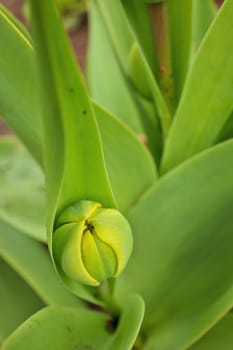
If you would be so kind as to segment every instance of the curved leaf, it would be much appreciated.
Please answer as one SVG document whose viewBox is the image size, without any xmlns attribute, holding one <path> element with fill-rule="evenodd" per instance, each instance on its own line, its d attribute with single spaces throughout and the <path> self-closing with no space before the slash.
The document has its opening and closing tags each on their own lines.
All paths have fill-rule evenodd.
<svg viewBox="0 0 233 350">
<path fill-rule="evenodd" d="M 230 312 L 230 314 L 226 315 L 223 319 L 219 321 L 219 323 L 215 326 L 198 342 L 191 347 L 190 350 L 218 350 L 222 349 L 227 350 L 231 350 L 233 347 L 233 316 Z"/>
<path fill-rule="evenodd" d="M 217 11 L 217 7 L 212 0 L 196 0 L 194 1 L 193 2 L 193 38 L 192 38 L 194 50 L 197 50 L 200 44 L 215 16 Z"/>
<path fill-rule="evenodd" d="M 75 307 L 82 303 L 78 299 L 68 292 L 58 279 L 53 268 L 47 249 L 47 248 L 29 237 L 18 232 L 9 225 L 0 220 L 0 255 L 32 288 L 46 304 L 52 305 L 71 306 Z"/>
<path fill-rule="evenodd" d="M 0 318 L 0 343 L 13 331 L 32 314 L 37 311 L 44 306 L 43 302 L 39 298 L 22 279 L 18 276 L 16 272 L 9 267 L 1 258 L 0 260 L 0 311 L 1 309 Z"/>
<path fill-rule="evenodd" d="M 118 204 L 121 211 L 124 211 L 154 180 L 156 178 L 154 166 L 151 158 L 146 150 L 134 136 L 130 132 L 126 131 L 126 128 L 114 118 L 101 108 L 94 103 L 94 107 L 101 136 L 103 145 L 103 148 L 106 165 L 110 177 L 110 181 L 114 187 L 114 195 L 118 198 L 119 202 Z M 20 114 L 14 113 L 14 119 L 18 121 L 26 133 L 29 127 L 35 126 L 38 140 L 42 138 L 41 131 L 35 118 L 35 110 L 41 108 L 37 105 L 33 107 L 28 103 L 25 107 L 24 111 L 28 110 L 30 113 L 30 119 L 22 119 Z M 21 68 L 24 76 L 27 75 L 27 79 L 34 94 L 38 94 L 37 87 L 33 83 L 35 78 L 33 72 L 28 73 L 26 61 Z M 121 179 L 131 179 L 135 187 L 135 195 L 133 186 L 126 186 Z M 10 61 L 11 57 L 7 52 L 3 51 L 1 54 L 6 61 Z M 16 77 L 12 76 L 8 76 L 12 86 L 16 83 Z M 11 39 L 13 45 L 14 42 L 20 40 L 15 32 Z M 43 145 L 39 144 L 37 146 L 40 152 Z M 115 136 L 111 138 L 109 132 L 112 132 Z M 128 192 L 124 201 L 124 191 Z M 33 62 L 34 56 L 32 51 L 31 59 Z M 119 143 L 116 142 L 119 137 L 121 138 Z M 34 150 L 29 149 L 33 154 Z M 17 129 L 14 130 L 17 134 Z M 132 153 L 135 154 L 132 158 Z"/>
<path fill-rule="evenodd" d="M 88 349 L 103 350 L 106 343 L 110 337 L 110 335 L 106 330 L 106 325 L 108 320 L 107 315 L 99 312 L 88 310 L 76 310 L 69 308 L 62 308 L 48 307 L 37 313 L 30 318 L 15 331 L 5 342 L 2 347 L 2 350 L 20 350 L 31 349 L 35 350 L 48 349 L 58 350 L 79 349 Z"/>
<path fill-rule="evenodd" d="M 4 118 L 9 126 L 13 129 L 24 143 L 31 151 L 36 160 L 42 163 L 42 147 L 41 128 L 42 128 L 39 109 L 39 97 L 37 91 L 37 86 L 36 73 L 34 61 L 34 54 L 29 36 L 21 24 L 3 8 L 0 3 L 0 30 L 2 39 L 0 42 L 0 68 L 1 72 L 0 77 L 0 113 Z M 17 56 L 17 65 L 16 63 Z"/>
<path fill-rule="evenodd" d="M 7 222 L 16 228 L 38 240 L 45 242 L 47 241 L 46 235 L 45 218 L 44 180 L 41 170 L 22 146 L 18 140 L 13 136 L 5 136 L 0 139 L 0 191 L 1 195 L 0 202 L 0 218 Z"/>
<path fill-rule="evenodd" d="M 122 313 L 117 329 L 110 342 L 106 348 L 106 350 L 113 350 L 111 349 L 121 350 L 132 349 L 139 332 L 143 320 L 144 312 L 145 307 L 143 299 L 138 295 L 130 295 L 125 302 L 125 306 Z"/>
<path fill-rule="evenodd" d="M 233 71 L 232 67 L 233 55 L 232 47 L 233 37 L 232 17 L 233 15 L 233 0 L 226 0 L 223 5 L 204 40 L 199 50 L 188 76 L 181 100 L 167 140 L 164 157 L 162 164 L 162 172 L 166 172 L 193 155 L 210 146 L 215 142 L 233 107 L 232 91 L 233 83 Z"/>
<path fill-rule="evenodd" d="M 135 207 L 129 215 L 134 234 L 134 250 L 126 270 L 118 279 L 118 293 L 137 292 L 141 294 L 146 303 L 145 328 L 149 328 L 152 338 L 150 344 L 156 344 L 158 350 L 183 349 L 197 339 L 233 305 L 233 263 L 232 256 L 233 238 L 232 234 L 233 222 L 232 210 L 233 206 L 233 166 L 233 141 L 227 141 L 185 163 L 159 181 L 153 190 L 148 193 Z"/>
<path fill-rule="evenodd" d="M 44 126 L 45 143 L 46 194 L 47 200 L 49 243 L 51 247 L 51 233 L 54 222 L 54 215 L 69 205 L 84 199 L 94 200 L 101 203 L 105 207 L 115 207 L 115 203 L 112 195 L 105 168 L 100 139 L 93 109 L 76 63 L 72 53 L 54 2 L 45 0 L 37 1 L 31 0 L 31 7 L 33 35 L 36 47 L 36 55 L 40 71 L 43 107 L 42 113 Z"/>
<path fill-rule="evenodd" d="M 101 136 L 106 165 L 113 192 L 119 207 L 122 212 L 126 212 L 141 196 L 157 179 L 157 174 L 154 162 L 148 151 L 143 144 L 139 142 L 132 132 L 119 121 L 97 105 L 94 105 Z"/>
<path fill-rule="evenodd" d="M 144 306 L 142 299 L 135 295 L 128 298 L 128 303 L 122 312 L 117 329 L 113 334 L 109 328 L 113 320 L 105 313 L 86 309 L 78 309 L 51 307 L 46 308 L 31 317 L 14 332 L 6 341 L 2 346 L 2 350 L 21 350 L 32 348 L 35 350 L 48 349 L 58 350 L 79 349 L 112 350 L 131 350 L 136 338 L 143 318 Z M 49 331 L 51 328 L 53 331 Z"/>
<path fill-rule="evenodd" d="M 122 5 L 124 9 L 128 20 L 140 45 L 142 49 L 146 59 L 151 69 L 154 74 L 156 73 L 156 65 L 155 52 L 153 38 L 153 34 L 150 17 L 147 4 L 143 1 L 133 0 L 121 0 Z"/>
<path fill-rule="evenodd" d="M 140 124 L 140 117 L 128 85 L 123 74 L 111 45 L 109 38 L 106 32 L 105 27 L 101 18 L 95 2 L 92 3 L 88 12 L 90 26 L 89 27 L 89 41 L 87 74 L 90 92 L 94 100 L 113 113 L 121 120 L 123 121 L 133 130 L 138 133 L 142 133 L 142 128 Z"/>
<path fill-rule="evenodd" d="M 125 74 L 133 83 L 141 94 L 154 101 L 157 110 L 164 136 L 166 135 L 170 126 L 171 118 L 169 111 L 152 71 L 147 61 L 125 14 L 121 2 L 113 0 L 97 0 L 97 4 L 101 15 L 108 31 L 112 45 L 116 53 L 122 68 Z M 155 119 L 157 116 L 155 113 Z"/>
</svg>

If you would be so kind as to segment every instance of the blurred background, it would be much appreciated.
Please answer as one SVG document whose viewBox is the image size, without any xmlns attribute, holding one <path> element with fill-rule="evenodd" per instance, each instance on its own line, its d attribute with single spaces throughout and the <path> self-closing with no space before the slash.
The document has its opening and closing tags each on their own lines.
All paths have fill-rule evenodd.
<svg viewBox="0 0 233 350">
<path fill-rule="evenodd" d="M 64 22 L 66 28 L 69 33 L 73 47 L 79 63 L 83 71 L 85 72 L 86 57 L 88 40 L 88 21 L 86 11 L 88 4 L 91 0 L 56 0 L 60 9 L 63 14 Z M 10 10 L 25 26 L 29 28 L 30 16 L 25 0 L 0 0 L 0 3 Z M 4 123 L 0 116 L 0 134 L 5 134 L 11 132 Z M 217 6 L 220 7 L 224 0 L 212 0 L 215 1 Z"/>
</svg>

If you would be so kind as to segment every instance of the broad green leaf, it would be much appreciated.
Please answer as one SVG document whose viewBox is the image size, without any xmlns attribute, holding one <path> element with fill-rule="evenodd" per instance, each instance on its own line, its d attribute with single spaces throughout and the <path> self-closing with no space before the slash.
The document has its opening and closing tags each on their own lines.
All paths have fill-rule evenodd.
<svg viewBox="0 0 233 350">
<path fill-rule="evenodd" d="M 111 335 L 107 332 L 106 327 L 108 320 L 108 316 L 103 313 L 90 310 L 52 307 L 48 307 L 37 313 L 31 317 L 16 330 L 6 341 L 2 346 L 2 350 L 21 350 L 30 349 L 37 350 L 48 349 L 55 350 L 88 349 L 103 350 L 104 347 Z"/>
<path fill-rule="evenodd" d="M 139 194 L 143 192 L 155 177 L 155 172 L 151 158 L 142 145 L 133 137 L 132 133 L 126 131 L 125 127 L 114 118 L 106 112 L 104 112 L 105 116 L 103 118 L 103 111 L 98 113 L 99 107 L 94 104 L 94 108 L 97 115 L 97 120 L 100 131 L 103 144 L 105 160 L 111 183 L 114 188 L 114 194 L 119 201 L 119 209 L 122 210 L 132 204 L 131 200 L 135 200 Z M 34 125 L 36 130 L 38 139 L 42 139 L 41 130 L 38 126 L 37 120 L 34 118 L 36 114 L 35 110 L 41 108 L 37 104 L 33 109 L 29 102 L 25 107 L 24 111 L 28 110 L 30 115 L 30 119 L 22 119 L 21 115 L 15 114 L 15 119 L 19 120 L 19 123 L 26 132 L 28 124 L 30 126 L 29 130 Z M 21 69 L 24 76 L 27 75 L 27 80 L 31 88 L 33 94 L 38 95 L 38 88 L 32 83 L 35 79 L 33 71 L 28 74 L 26 60 Z M 126 180 L 120 181 L 128 176 L 136 188 L 127 185 Z M 1 53 L 5 60 L 10 60 L 10 57 L 6 51 L 2 51 Z M 20 40 L 17 33 L 14 34 L 11 39 L 12 43 L 15 41 Z M 15 84 L 14 76 L 8 76 L 12 86 Z M 115 137 L 113 138 L 110 137 L 109 130 L 114 133 Z M 41 152 L 42 145 L 38 143 L 38 151 Z M 31 60 L 35 59 L 34 57 L 32 49 Z M 121 142 L 116 143 L 119 137 L 121 138 Z M 128 194 L 124 197 L 124 193 L 126 190 Z M 150 110 L 149 114 L 155 111 Z M 104 124 L 102 120 L 106 120 Z M 17 129 L 13 130 L 17 133 Z M 29 150 L 33 153 L 33 149 Z M 133 158 L 131 154 L 135 154 Z M 153 134 L 153 129 L 150 133 Z M 130 168 L 128 165 L 130 161 Z"/>
<path fill-rule="evenodd" d="M 193 35 L 192 39 L 193 49 L 196 51 L 199 47 L 200 44 L 207 31 L 215 16 L 217 11 L 217 8 L 213 0 L 194 0 L 193 3 Z"/>
<path fill-rule="evenodd" d="M 190 348 L 190 350 L 218 350 L 222 349 L 227 350 L 231 350 L 233 347 L 233 317 L 232 313 L 227 314 L 222 320 L 220 320 L 218 324 L 211 329 L 210 330 L 204 337 Z"/>
<path fill-rule="evenodd" d="M 39 103 L 37 91 L 37 82 L 35 78 L 35 67 L 33 58 L 34 54 L 29 36 L 16 19 L 11 16 L 0 4 L 0 30 L 1 34 L 0 47 L 0 72 L 0 115 L 3 116 L 7 123 L 17 134 L 32 153 L 36 160 L 42 163 L 41 134 L 41 129 L 40 114 L 38 109 Z"/>
<path fill-rule="evenodd" d="M 108 36 L 105 27 L 101 18 L 95 2 L 92 2 L 88 13 L 89 15 L 89 39 L 88 62 L 88 80 L 90 92 L 95 101 L 96 101 L 113 113 L 128 125 L 137 133 L 142 133 L 142 127 L 139 120 L 140 116 L 127 83 L 120 67 Z"/>
<path fill-rule="evenodd" d="M 142 299 L 135 295 L 128 298 L 128 302 L 125 306 L 119 319 L 117 329 L 113 333 L 114 320 L 106 313 L 89 309 L 76 309 L 56 307 L 50 307 L 46 308 L 32 316 L 11 335 L 2 346 L 2 350 L 17 350 L 33 348 L 34 350 L 47 349 L 59 350 L 78 349 L 113 350 L 131 350 L 140 328 L 144 311 L 144 305 Z M 47 331 L 52 327 L 52 332 Z"/>
<path fill-rule="evenodd" d="M 232 234 L 233 226 L 232 208 L 233 204 L 233 166 L 233 141 L 228 141 L 202 153 L 162 178 L 150 192 L 130 212 L 128 217 L 134 233 L 134 250 L 126 269 L 117 281 L 118 293 L 137 292 L 142 296 L 146 303 L 145 328 L 151 337 L 148 348 L 156 345 L 158 350 L 178 350 L 186 348 L 208 330 L 210 326 L 218 321 L 233 305 L 233 261 L 232 256 L 233 238 Z"/>
<path fill-rule="evenodd" d="M 145 146 L 138 141 L 131 131 L 127 128 L 119 121 L 97 105 L 94 105 L 101 136 L 107 169 L 113 192 L 119 207 L 122 212 L 126 212 L 135 202 L 137 202 L 146 190 L 151 187 L 154 182 L 157 178 L 157 174 L 153 160 Z"/>
<path fill-rule="evenodd" d="M 41 86 L 44 92 L 42 95 L 45 142 L 46 186 L 47 199 L 49 203 L 48 212 L 52 217 L 54 211 L 59 211 L 71 204 L 83 199 L 95 200 L 101 203 L 106 207 L 114 207 L 115 205 L 106 174 L 98 130 L 93 109 L 74 58 L 61 22 L 53 2 L 31 0 L 33 34 L 37 50 L 37 56 L 41 78 Z M 50 227 L 53 223 L 50 218 L 49 223 Z"/>
<path fill-rule="evenodd" d="M 139 92 L 148 99 L 153 100 L 158 112 L 158 116 L 161 124 L 164 136 L 166 136 L 170 126 L 171 118 L 169 111 L 152 71 L 145 57 L 134 32 L 127 18 L 121 3 L 120 1 L 110 0 L 96 0 L 97 5 L 110 37 L 112 45 L 117 55 L 119 61 L 126 77 L 131 81 Z"/>
<path fill-rule="evenodd" d="M 122 313 L 118 326 L 110 342 L 106 348 L 106 350 L 128 350 L 133 349 L 134 344 L 139 332 L 143 319 L 145 306 L 143 300 L 140 296 L 136 295 L 131 295 L 133 296 L 128 297 L 125 302 L 125 306 Z"/>
<path fill-rule="evenodd" d="M 175 85 L 175 94 L 177 102 L 179 101 L 185 80 L 189 65 L 191 46 L 192 22 L 192 12 L 193 0 L 180 0 L 178 6 L 176 0 L 169 0 L 168 3 L 169 25 L 170 35 L 172 63 Z"/>
<path fill-rule="evenodd" d="M 1 258 L 0 260 L 0 326 L 0 343 L 17 327 L 35 312 L 42 308 L 44 304 L 42 302 L 38 297 L 22 279 L 18 276 L 16 272 L 9 267 Z"/>
<path fill-rule="evenodd" d="M 79 300 L 68 292 L 58 279 L 53 268 L 47 249 L 47 247 L 35 241 L 31 238 L 18 232 L 12 227 L 0 220 L 0 257 L 6 261 L 32 288 L 45 303 L 51 305 L 73 306 L 74 307 L 81 304 Z"/>
<path fill-rule="evenodd" d="M 233 18 L 233 0 L 226 0 L 201 46 L 190 71 L 176 115 L 167 140 L 164 157 L 162 164 L 162 172 L 166 172 L 193 155 L 210 146 L 215 142 L 233 107 L 232 93 L 233 83 L 233 71 L 232 67 L 233 55 L 232 47 L 233 37 L 232 16 Z"/>
<path fill-rule="evenodd" d="M 104 208 L 115 208 L 116 204 L 112 192 L 105 166 L 101 142 L 93 108 L 67 38 L 54 2 L 30 0 L 31 9 L 33 36 L 35 44 L 39 71 L 41 79 L 42 101 L 43 107 L 42 111 L 44 130 L 45 147 L 44 151 L 46 190 L 48 241 L 51 256 L 53 257 L 52 239 L 56 216 L 67 207 L 82 200 L 91 200 L 101 203 Z M 77 283 L 77 288 L 71 288 L 80 296 L 90 299 L 90 289 Z M 67 281 L 63 278 L 64 283 L 68 285 Z M 58 274 L 62 277 L 58 270 Z"/>
<path fill-rule="evenodd" d="M 0 191 L 1 195 L 0 202 L 0 217 L 14 227 L 38 240 L 45 242 L 47 241 L 45 223 L 44 186 L 43 176 L 41 170 L 26 151 L 24 147 L 20 143 L 14 136 L 5 136 L 0 139 Z"/>
</svg>

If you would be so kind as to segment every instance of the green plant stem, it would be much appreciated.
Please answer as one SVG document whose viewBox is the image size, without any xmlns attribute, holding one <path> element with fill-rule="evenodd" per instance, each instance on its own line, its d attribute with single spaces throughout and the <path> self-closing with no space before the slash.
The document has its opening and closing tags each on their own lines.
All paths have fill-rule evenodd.
<svg viewBox="0 0 233 350">
<path fill-rule="evenodd" d="M 120 313 L 120 308 L 117 304 L 114 299 L 114 293 L 115 279 L 112 278 L 107 280 L 98 288 L 98 296 L 101 301 L 103 301 L 106 311 L 114 317 L 118 317 Z"/>
<path fill-rule="evenodd" d="M 168 6 L 166 1 L 161 3 L 153 4 L 148 4 L 152 23 L 154 41 L 157 63 L 157 75 L 159 84 L 163 95 L 169 109 L 171 113 L 174 111 L 175 103 L 174 80 L 172 68 L 172 61 L 170 43 L 169 23 L 168 12 Z"/>
</svg>

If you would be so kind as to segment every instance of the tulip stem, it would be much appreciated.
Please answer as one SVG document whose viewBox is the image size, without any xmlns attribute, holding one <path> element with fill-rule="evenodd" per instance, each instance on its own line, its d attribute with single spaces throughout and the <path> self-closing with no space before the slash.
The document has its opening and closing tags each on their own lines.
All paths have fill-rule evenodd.
<svg viewBox="0 0 233 350">
<path fill-rule="evenodd" d="M 149 10 L 151 17 L 152 26 L 156 55 L 158 68 L 158 77 L 159 83 L 162 93 L 170 111 L 173 113 L 174 109 L 175 94 L 174 89 L 174 80 L 172 66 L 172 58 L 170 38 L 169 26 L 168 5 L 166 1 L 161 3 L 153 3 L 149 5 Z"/>
<path fill-rule="evenodd" d="M 115 280 L 114 278 L 111 278 L 102 283 L 102 284 L 98 289 L 98 297 L 103 301 L 107 312 L 111 314 L 114 317 L 118 317 L 120 313 L 120 308 L 116 303 L 114 300 L 113 296 L 114 292 Z"/>
</svg>

